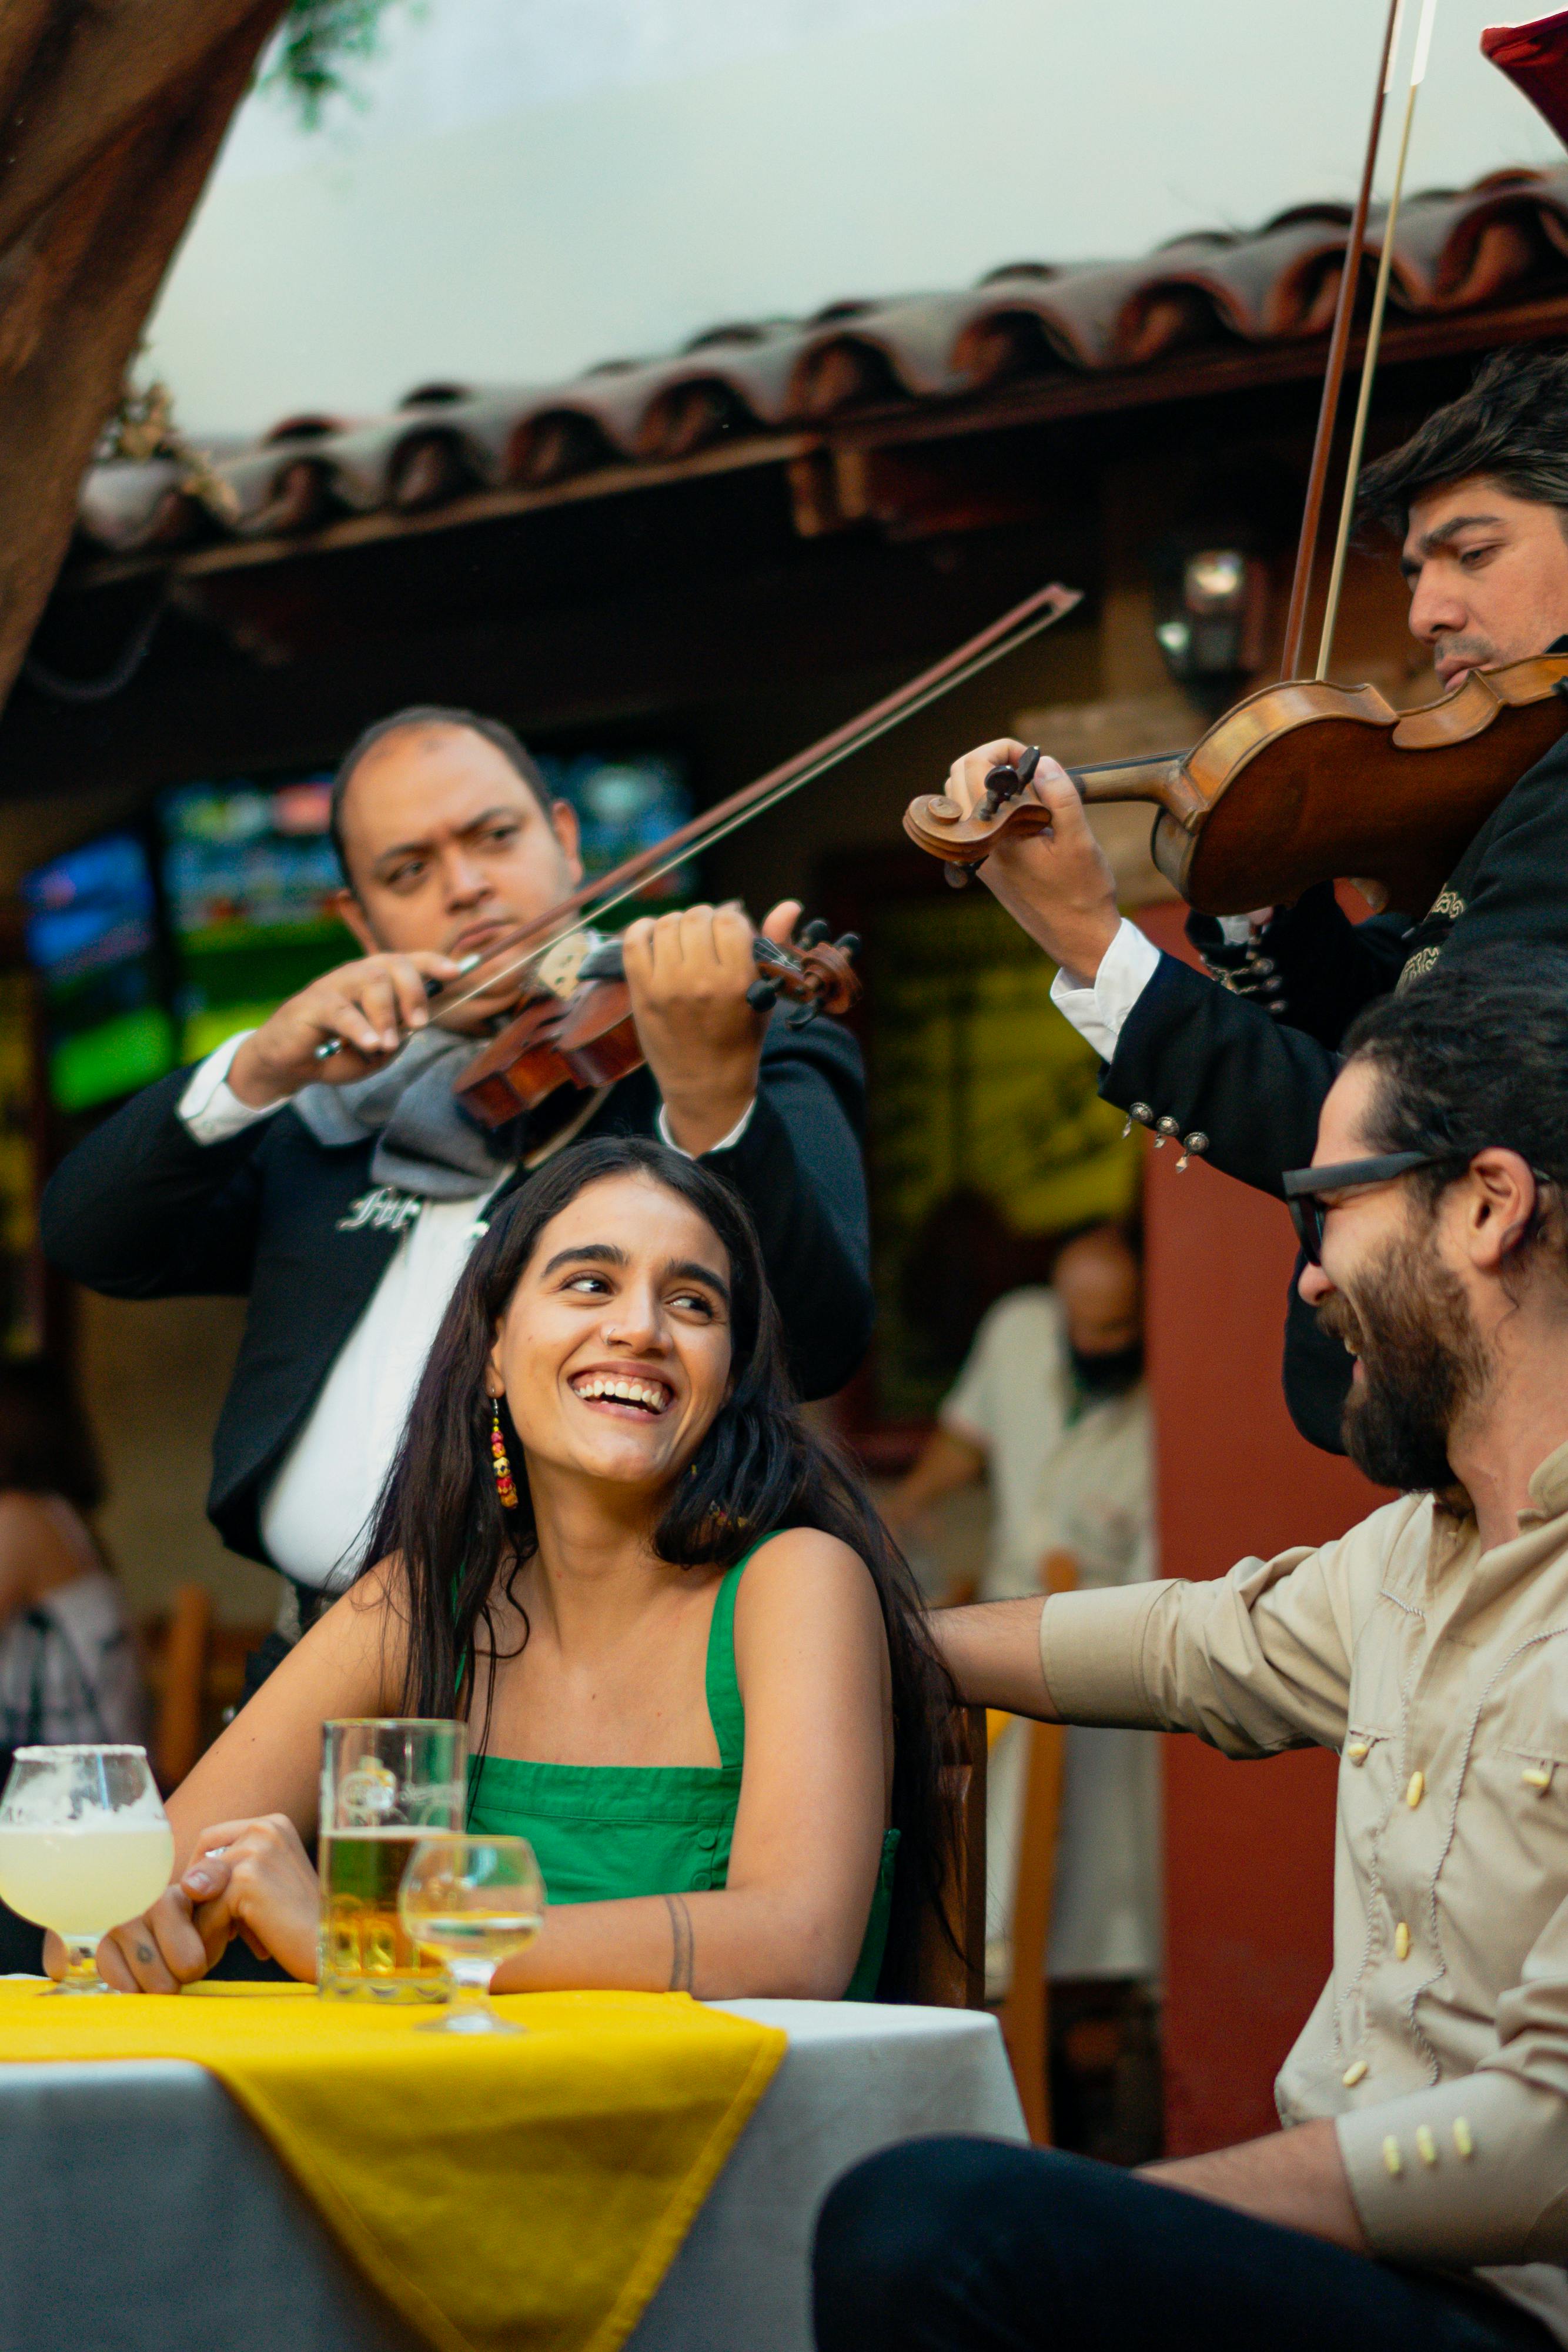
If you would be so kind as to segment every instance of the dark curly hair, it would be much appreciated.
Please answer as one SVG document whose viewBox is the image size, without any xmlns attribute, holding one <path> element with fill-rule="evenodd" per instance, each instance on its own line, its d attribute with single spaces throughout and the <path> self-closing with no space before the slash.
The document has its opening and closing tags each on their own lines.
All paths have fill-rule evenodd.
<svg viewBox="0 0 1568 2352">
<path fill-rule="evenodd" d="M 1358 515 L 1364 523 L 1381 522 L 1402 536 L 1407 528 L 1410 505 L 1424 493 L 1472 476 L 1488 476 L 1518 498 L 1556 507 L 1568 528 L 1568 347 L 1509 348 L 1488 356 L 1466 392 L 1434 413 L 1405 444 L 1364 469 L 1357 494 Z"/>
<path fill-rule="evenodd" d="M 878 1594 L 890 1657 L 895 1754 L 891 1817 L 902 1838 L 882 1990 L 908 1990 L 924 1906 L 941 1907 L 956 1832 L 943 1770 L 956 1694 L 930 1642 L 917 1587 L 852 1466 L 805 1422 L 785 1371 L 779 1321 L 751 1219 L 735 1193 L 699 1164 L 643 1139 L 604 1139 L 565 1149 L 503 1204 L 470 1260 L 436 1335 L 378 1512 L 367 1560 L 389 1560 L 409 1627 L 402 1711 L 442 1717 L 470 1708 L 485 1676 L 481 1754 L 485 1750 L 497 1657 L 491 1605 L 498 1588 L 513 1604 L 512 1579 L 538 1548 L 522 1456 L 504 1399 L 499 1404 L 508 1453 L 517 1469 L 517 1509 L 502 1511 L 490 1457 L 491 1404 L 483 1378 L 497 1325 L 549 1223 L 591 1183 L 624 1174 L 644 1175 L 680 1198 L 711 1226 L 730 1264 L 732 1353 L 729 1391 L 686 1469 L 672 1486 L 652 1537 L 657 1556 L 676 1567 L 730 1568 L 759 1536 L 800 1526 L 837 1536 L 863 1559 Z"/>
<path fill-rule="evenodd" d="M 1416 1171 L 1414 1181 L 1432 1204 L 1489 1146 L 1515 1150 L 1549 1182 L 1559 1204 L 1568 1202 L 1568 951 L 1505 943 L 1448 958 L 1398 992 L 1377 999 L 1354 1022 L 1343 1041 L 1346 1055 L 1371 1062 L 1380 1079 L 1368 1114 L 1367 1140 L 1376 1153 L 1412 1150 L 1433 1154 L 1439 1165 Z M 1550 1230 L 1561 1250 L 1568 1244 L 1561 1214 L 1553 1220 L 1549 1201 L 1540 1201 L 1529 1228 L 1521 1237 L 1516 1261 Z"/>
</svg>

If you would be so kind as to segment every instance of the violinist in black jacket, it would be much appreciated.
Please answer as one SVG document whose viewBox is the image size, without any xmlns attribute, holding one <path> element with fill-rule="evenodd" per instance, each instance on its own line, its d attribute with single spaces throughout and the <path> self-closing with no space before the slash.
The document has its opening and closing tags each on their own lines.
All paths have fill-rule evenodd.
<svg viewBox="0 0 1568 2352">
<path fill-rule="evenodd" d="M 860 1140 L 864 1087 L 857 1047 L 831 1020 L 794 1030 L 751 1009 L 752 927 L 739 908 L 698 907 L 632 924 L 623 940 L 626 974 L 645 1066 L 597 1093 L 547 1142 L 521 1124 L 493 1136 L 455 1105 L 451 1083 L 507 999 L 483 995 L 441 1027 L 428 1023 L 426 981 L 444 982 L 567 895 L 580 877 L 575 822 L 510 730 L 467 713 L 418 709 L 380 723 L 353 746 L 334 784 L 333 831 L 348 883 L 339 910 L 365 953 L 308 986 L 258 1028 L 147 1089 L 82 1142 L 50 1181 L 42 1208 L 45 1247 L 53 1262 L 92 1288 L 123 1298 L 228 1292 L 250 1301 L 237 1367 L 216 1427 L 209 1514 L 232 1549 L 283 1570 L 299 1590 L 301 1622 L 351 1572 L 420 1369 L 483 1220 L 549 1149 L 577 1136 L 653 1134 L 728 1179 L 756 1220 L 797 1383 L 810 1397 L 841 1386 L 864 1353 L 872 1319 L 866 1202 Z M 768 936 L 787 940 L 800 909 L 789 902 L 767 918 Z M 335 1037 L 342 1049 L 324 1063 L 316 1049 Z"/>
<path fill-rule="evenodd" d="M 1071 782 L 1054 761 L 1043 759 L 1029 788 L 1053 814 L 1051 832 L 1000 846 L 979 870 L 996 896 L 1061 968 L 1051 991 L 1057 1004 L 1102 1055 L 1103 1097 L 1233 1176 L 1280 1196 L 1281 1171 L 1311 1162 L 1319 1110 L 1337 1068 L 1337 1044 L 1354 1015 L 1373 995 L 1410 983 L 1439 960 L 1508 940 L 1568 947 L 1568 737 L 1521 777 L 1471 843 L 1432 907 L 1388 912 L 1353 925 L 1325 887 L 1266 919 L 1190 918 L 1188 929 L 1211 976 L 1161 953 L 1116 910 L 1113 880 Z M 1550 650 L 1568 650 L 1568 352 L 1511 350 L 1487 361 L 1469 389 L 1363 477 L 1361 511 L 1401 532 L 1413 635 L 1429 646 L 1442 684 Z M 1339 1423 L 1352 1367 L 1341 1343 L 1322 1334 L 1291 1286 L 1287 1319 L 1284 1387 L 1301 1431 L 1325 1450 L 1341 1451 Z M 967 807 L 979 799 L 988 768 L 1025 751 L 1011 740 L 988 744 L 956 764 L 945 790 Z"/>
</svg>

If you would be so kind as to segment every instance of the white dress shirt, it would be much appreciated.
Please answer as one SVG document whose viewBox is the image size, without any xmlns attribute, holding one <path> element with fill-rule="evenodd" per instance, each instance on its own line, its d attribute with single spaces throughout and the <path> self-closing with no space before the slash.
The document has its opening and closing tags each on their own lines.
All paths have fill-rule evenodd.
<svg viewBox="0 0 1568 2352">
<path fill-rule="evenodd" d="M 1105 1063 L 1113 1060 L 1124 1023 L 1157 968 L 1160 951 L 1131 920 L 1124 917 L 1092 983 L 1085 985 L 1078 976 L 1060 969 L 1050 990 L 1051 1000 Z"/>
<path fill-rule="evenodd" d="M 360 1568 L 380 1493 L 392 1460 L 423 1364 L 472 1248 L 486 1228 L 485 1209 L 507 1178 L 504 1171 L 487 1192 L 455 1201 L 413 1201 L 392 1258 L 330 1368 L 314 1405 L 274 1474 L 261 1505 L 260 1529 L 269 1557 L 290 1579 L 316 1590 L 340 1590 Z M 226 1082 L 229 1067 L 246 1032 L 225 1042 L 196 1068 L 179 1103 L 179 1116 L 194 1140 L 204 1145 L 225 1140 L 283 1108 L 280 1102 L 258 1110 L 242 1102 Z M 739 1142 L 749 1123 L 754 1103 L 713 1150 L 724 1150 Z M 662 1141 L 678 1152 L 662 1107 L 657 1122 Z"/>
</svg>

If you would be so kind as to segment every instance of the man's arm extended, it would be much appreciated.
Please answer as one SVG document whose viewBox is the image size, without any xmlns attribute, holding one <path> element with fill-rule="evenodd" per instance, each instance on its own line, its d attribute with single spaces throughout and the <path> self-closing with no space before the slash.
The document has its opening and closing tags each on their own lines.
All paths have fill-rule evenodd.
<svg viewBox="0 0 1568 2352">
<path fill-rule="evenodd" d="M 1144 2176 L 1158 2184 L 1208 2200 L 1263 2221 L 1313 2235 L 1360 2254 L 1370 2252 L 1350 2190 L 1333 2121 L 1322 2119 L 1231 2147 L 1140 2168 Z"/>
<path fill-rule="evenodd" d="M 1044 1598 L 1031 1596 L 936 1612 L 928 1620 L 929 1629 L 967 1706 L 982 1706 L 1047 1721 L 1057 1719 L 1044 1682 L 1039 1634 Z"/>
<path fill-rule="evenodd" d="M 1337 1071 L 1335 1056 L 1326 1046 L 1173 958 L 1158 953 L 1118 915 L 1113 872 L 1092 832 L 1075 786 L 1055 761 L 1042 760 L 1025 793 L 1052 814 L 1051 829 L 998 846 L 978 871 L 999 902 L 1061 968 L 1052 997 L 1107 1063 L 1101 1092 L 1119 1108 L 1145 1105 L 1151 1122 L 1169 1118 L 1182 1136 L 1199 1133 L 1210 1165 L 1277 1195 L 1281 1171 L 1310 1160 L 1321 1104 Z M 956 762 L 945 790 L 963 806 L 972 805 L 990 765 L 1022 754 L 1022 745 L 1001 740 Z M 1100 968 L 1108 959 L 1109 989 L 1099 986 Z"/>
</svg>

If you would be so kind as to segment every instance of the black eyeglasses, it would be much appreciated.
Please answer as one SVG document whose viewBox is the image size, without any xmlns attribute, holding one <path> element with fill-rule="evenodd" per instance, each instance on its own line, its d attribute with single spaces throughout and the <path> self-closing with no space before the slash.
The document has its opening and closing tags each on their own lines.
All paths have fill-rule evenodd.
<svg viewBox="0 0 1568 2352">
<path fill-rule="evenodd" d="M 1288 1171 L 1281 1177 L 1282 1189 L 1301 1249 L 1309 1264 L 1321 1266 L 1325 1196 L 1388 1181 L 1420 1168 L 1448 1164 L 1475 1156 L 1470 1153 L 1432 1153 L 1406 1150 L 1342 1163 Z"/>
</svg>

